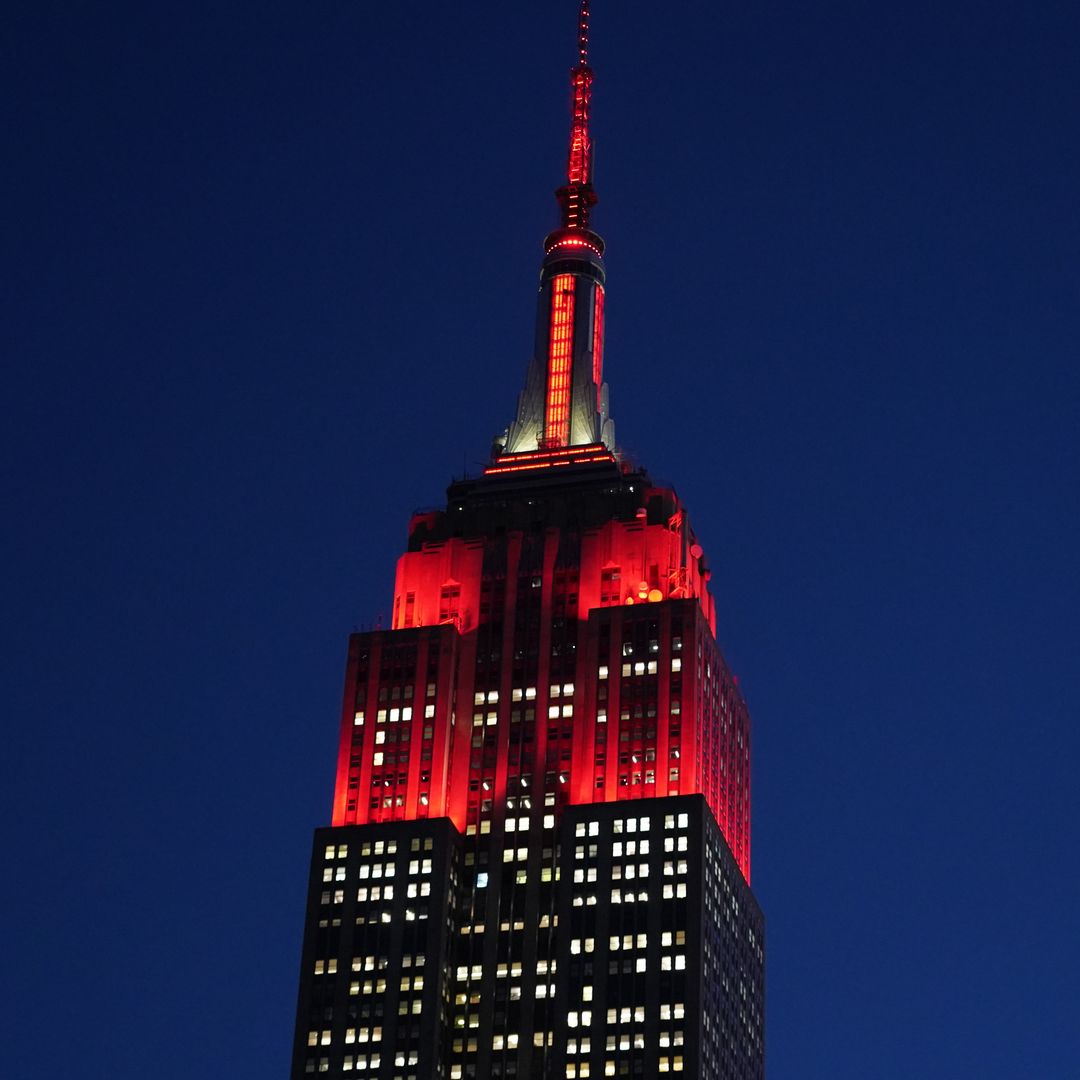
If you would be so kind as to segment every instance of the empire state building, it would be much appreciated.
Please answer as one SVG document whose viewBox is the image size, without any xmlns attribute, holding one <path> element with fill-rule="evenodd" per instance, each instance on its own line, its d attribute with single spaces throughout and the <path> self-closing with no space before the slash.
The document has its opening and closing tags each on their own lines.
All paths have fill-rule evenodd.
<svg viewBox="0 0 1080 1080">
<path fill-rule="evenodd" d="M 292 1077 L 325 1074 L 382 1080 L 644 1077 L 670 1073 L 709 1080 L 763 1077 L 764 928 L 750 885 L 750 721 L 746 705 L 716 643 L 716 613 L 706 556 L 682 501 L 619 451 L 604 372 L 605 244 L 593 227 L 589 2 L 581 0 L 577 60 L 571 72 L 572 117 L 566 182 L 557 190 L 560 224 L 544 239 L 533 351 L 515 413 L 481 475 L 451 483 L 444 510 L 414 514 L 395 574 L 391 627 L 350 637 L 331 824 L 315 832 L 305 923 Z"/>
</svg>

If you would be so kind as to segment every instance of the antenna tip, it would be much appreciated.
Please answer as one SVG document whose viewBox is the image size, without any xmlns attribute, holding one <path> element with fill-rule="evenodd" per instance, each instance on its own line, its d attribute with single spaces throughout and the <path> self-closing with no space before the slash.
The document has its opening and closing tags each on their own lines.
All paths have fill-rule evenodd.
<svg viewBox="0 0 1080 1080">
<path fill-rule="evenodd" d="M 579 62 L 581 66 L 586 66 L 588 61 L 589 29 L 589 0 L 581 0 L 579 15 Z"/>
</svg>

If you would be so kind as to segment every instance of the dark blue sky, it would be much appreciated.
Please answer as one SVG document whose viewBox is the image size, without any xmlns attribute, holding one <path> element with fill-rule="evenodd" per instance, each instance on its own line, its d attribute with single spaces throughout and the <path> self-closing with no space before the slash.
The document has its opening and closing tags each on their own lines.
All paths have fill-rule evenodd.
<svg viewBox="0 0 1080 1080">
<path fill-rule="evenodd" d="M 328 818 L 346 635 L 386 611 L 411 509 L 439 502 L 450 476 L 483 460 L 492 434 L 510 419 L 531 341 L 536 272 L 564 156 L 575 3 L 33 3 L 8 5 L 0 50 L 5 274 L 0 307 L 7 407 L 2 436 L 5 758 L 3 1073 L 13 1077 L 274 1077 L 287 1073 L 310 832 Z M 1080 5 L 1070 1 L 596 3 L 593 14 L 600 230 L 609 242 L 607 371 L 621 443 L 685 498 L 714 567 L 721 640 L 754 712 L 754 884 L 767 915 L 769 1080 L 1067 1079 L 1080 1075 L 1080 784 L 1078 409 L 1080 405 Z"/>
</svg>

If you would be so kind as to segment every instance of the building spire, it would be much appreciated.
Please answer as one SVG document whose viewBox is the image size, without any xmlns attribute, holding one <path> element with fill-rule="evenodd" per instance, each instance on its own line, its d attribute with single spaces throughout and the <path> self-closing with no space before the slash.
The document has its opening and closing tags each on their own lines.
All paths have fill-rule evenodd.
<svg viewBox="0 0 1080 1080">
<path fill-rule="evenodd" d="M 592 187 L 592 147 L 589 129 L 589 110 L 594 74 L 588 62 L 589 30 L 589 0 L 580 0 L 578 26 L 578 62 L 571 71 L 572 103 L 572 121 L 568 156 L 567 183 L 557 191 L 556 195 L 562 210 L 562 228 L 587 228 L 590 208 L 598 201 Z"/>
<path fill-rule="evenodd" d="M 571 70 L 572 112 L 566 183 L 555 192 L 562 212 L 560 224 L 544 239 L 534 349 L 515 419 L 495 441 L 493 473 L 586 462 L 615 461 L 614 425 L 609 415 L 607 386 L 603 379 L 605 270 L 603 259 L 605 241 L 589 227 L 589 212 L 597 200 L 592 184 L 593 148 L 588 125 L 593 72 L 589 64 L 590 0 L 579 0 L 577 62 Z"/>
</svg>

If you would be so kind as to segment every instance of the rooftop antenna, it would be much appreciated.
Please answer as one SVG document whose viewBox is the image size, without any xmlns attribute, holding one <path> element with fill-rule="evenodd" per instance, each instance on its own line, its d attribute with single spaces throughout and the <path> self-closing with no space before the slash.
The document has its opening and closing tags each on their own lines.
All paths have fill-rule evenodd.
<svg viewBox="0 0 1080 1080">
<path fill-rule="evenodd" d="M 578 63 L 571 69 L 572 105 L 572 117 L 567 172 L 567 183 L 555 193 L 562 209 L 562 226 L 567 229 L 587 228 L 590 208 L 598 201 L 592 186 L 592 145 L 589 132 L 589 111 L 594 74 L 588 62 L 589 34 L 589 0 L 580 0 L 578 25 Z"/>
</svg>

